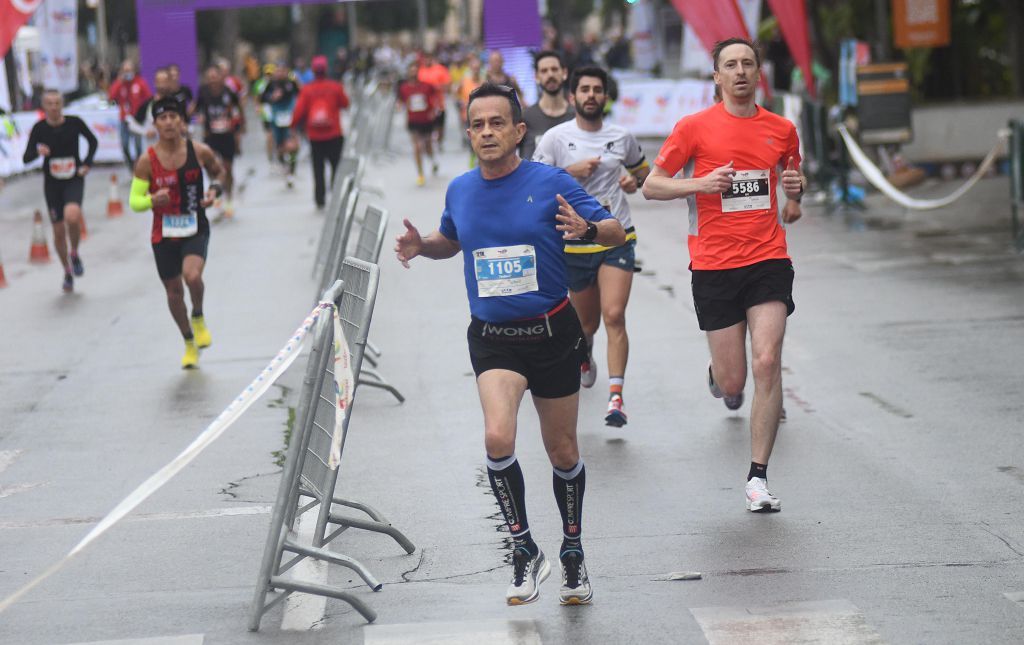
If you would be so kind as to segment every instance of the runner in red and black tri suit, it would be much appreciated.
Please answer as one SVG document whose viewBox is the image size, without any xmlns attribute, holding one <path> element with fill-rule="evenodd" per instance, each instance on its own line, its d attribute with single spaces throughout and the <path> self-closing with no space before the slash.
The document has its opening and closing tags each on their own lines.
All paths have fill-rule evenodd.
<svg viewBox="0 0 1024 645">
<path fill-rule="evenodd" d="M 165 287 L 170 311 L 185 340 L 185 353 L 182 359 L 182 368 L 192 368 L 198 366 L 199 348 L 208 347 L 212 341 L 203 316 L 204 285 L 202 275 L 205 264 L 210 228 L 205 211 L 222 192 L 221 183 L 226 172 L 218 157 L 206 144 L 191 141 L 183 136 L 184 106 L 172 98 L 164 98 L 154 102 L 152 109 L 159 139 L 137 162 L 130 198 L 130 207 L 137 212 L 153 209 L 153 223 L 151 240 L 158 273 Z M 188 285 L 192 303 L 192 314 L 190 322 L 184 298 L 184 284 Z M 203 168 L 214 179 L 205 191 L 203 183 Z"/>
</svg>

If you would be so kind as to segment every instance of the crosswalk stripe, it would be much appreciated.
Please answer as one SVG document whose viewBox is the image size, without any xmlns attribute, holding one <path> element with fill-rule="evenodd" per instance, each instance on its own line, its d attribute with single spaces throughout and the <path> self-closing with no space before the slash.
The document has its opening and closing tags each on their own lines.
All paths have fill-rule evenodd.
<svg viewBox="0 0 1024 645">
<path fill-rule="evenodd" d="M 204 634 L 190 634 L 190 635 L 155 637 L 133 639 L 111 640 L 76 643 L 70 645 L 203 645 L 204 641 Z"/>
<path fill-rule="evenodd" d="M 848 601 L 840 599 L 822 601 L 785 603 L 756 607 L 729 606 L 694 608 L 690 610 L 703 631 L 710 645 L 729 645 L 740 642 L 756 642 L 760 645 L 781 645 L 798 642 L 806 644 L 819 643 L 823 645 L 872 645 L 884 643 L 881 637 L 867 622 L 857 607 Z"/>
<path fill-rule="evenodd" d="M 495 621 L 479 621 L 395 624 L 387 625 L 375 624 L 364 627 L 364 645 L 406 645 L 414 642 L 418 645 L 475 645 L 481 643 L 492 645 L 543 645 L 535 621 L 511 621 L 497 620 Z"/>
</svg>

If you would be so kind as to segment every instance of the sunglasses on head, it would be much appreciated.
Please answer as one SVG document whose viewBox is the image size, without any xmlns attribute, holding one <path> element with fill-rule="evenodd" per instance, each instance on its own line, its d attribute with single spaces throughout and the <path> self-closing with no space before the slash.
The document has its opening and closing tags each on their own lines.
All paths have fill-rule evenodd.
<svg viewBox="0 0 1024 645">
<path fill-rule="evenodd" d="M 486 84 L 478 87 L 471 92 L 469 96 L 470 99 L 478 98 L 481 94 L 486 93 L 485 95 L 492 95 L 494 90 L 497 90 L 500 94 L 513 102 L 517 107 L 521 107 L 519 101 L 518 94 L 515 89 L 507 85 L 499 84 Z"/>
</svg>

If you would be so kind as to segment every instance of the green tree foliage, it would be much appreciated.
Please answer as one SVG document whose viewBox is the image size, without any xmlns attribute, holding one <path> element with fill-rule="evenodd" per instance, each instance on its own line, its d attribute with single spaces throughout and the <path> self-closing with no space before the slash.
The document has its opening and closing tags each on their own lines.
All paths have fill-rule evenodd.
<svg viewBox="0 0 1024 645">
<path fill-rule="evenodd" d="M 1014 40 L 1024 37 L 1012 27 L 1013 19 L 1020 20 L 1021 0 L 952 0 L 951 44 L 947 47 L 901 50 L 888 43 L 892 60 L 907 60 L 918 100 L 945 100 L 957 98 L 985 98 L 1010 96 L 1020 92 L 1020 44 Z M 870 43 L 876 60 L 883 49 L 876 16 L 876 0 L 809 0 L 810 13 L 816 57 L 833 71 L 837 70 L 839 43 L 845 38 L 856 38 Z M 882 5 L 888 10 L 892 2 L 887 2 Z M 891 25 L 891 13 L 885 19 Z"/>
</svg>

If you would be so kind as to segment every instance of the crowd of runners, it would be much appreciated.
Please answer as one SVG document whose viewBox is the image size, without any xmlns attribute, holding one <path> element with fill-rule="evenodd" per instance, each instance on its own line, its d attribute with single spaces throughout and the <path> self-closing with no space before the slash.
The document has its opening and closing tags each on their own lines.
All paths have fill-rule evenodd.
<svg viewBox="0 0 1024 645">
<path fill-rule="evenodd" d="M 578 66 L 569 72 L 559 51 L 542 51 L 535 55 L 535 80 L 542 93 L 536 105 L 524 109 L 521 90 L 510 78 L 490 74 L 465 94 L 464 117 L 476 167 L 448 184 L 438 230 L 424 235 L 407 219 L 394 251 L 406 268 L 415 256 L 444 260 L 462 252 L 471 319 L 466 337 L 483 412 L 486 464 L 491 487 L 514 542 L 512 579 L 505 596 L 509 605 L 533 602 L 553 567 L 533 537 L 528 520 L 524 477 L 515 452 L 518 410 L 529 389 L 553 472 L 554 495 L 564 529 L 558 555 L 562 581 L 558 597 L 562 604 L 586 604 L 594 597 L 581 538 L 586 471 L 576 438 L 580 388 L 594 386 L 599 368 L 592 353 L 594 335 L 603 320 L 607 337 L 608 404 L 603 416 L 607 425 L 621 427 L 627 424 L 623 392 L 629 345 L 625 315 L 630 293 L 638 234 L 632 224 L 627 196 L 640 191 L 650 200 L 687 201 L 693 298 L 699 326 L 706 334 L 711 359 L 705 370 L 709 391 L 732 411 L 742 406 L 749 362 L 754 382 L 750 416 L 751 460 L 745 483 L 745 509 L 755 512 L 780 512 L 781 500 L 767 488 L 767 468 L 782 415 L 781 352 L 787 317 L 794 312 L 793 275 L 784 225 L 800 219 L 804 180 L 798 169 L 801 159 L 795 125 L 754 102 L 762 62 L 754 44 L 735 37 L 719 43 L 713 51 L 714 77 L 721 99 L 715 106 L 680 119 L 651 165 L 631 133 L 604 120 L 611 78 L 598 66 Z M 410 67 L 398 94 L 407 110 L 420 184 L 424 182 L 421 155 L 440 143 L 428 116 L 438 114 L 430 92 L 444 92 L 445 84 L 432 81 L 429 58 Z"/>
<path fill-rule="evenodd" d="M 515 453 L 517 412 L 529 389 L 553 471 L 554 493 L 563 524 L 560 601 L 564 604 L 588 603 L 593 595 L 582 543 L 582 513 L 587 474 L 576 438 L 580 387 L 594 387 L 599 373 L 607 374 L 607 405 L 601 412 L 607 426 L 627 426 L 624 386 L 630 345 L 626 317 L 640 237 L 630 217 L 629 196 L 641 193 L 647 200 L 686 200 L 694 307 L 711 353 L 706 375 L 710 393 L 734 411 L 743 405 L 749 363 L 754 382 L 750 416 L 751 460 L 744 490 L 748 511 L 781 511 L 781 501 L 767 488 L 767 467 L 782 414 L 781 351 L 788 316 L 794 312 L 793 277 L 784 224 L 798 221 L 804 185 L 797 133 L 792 123 L 758 106 L 754 100 L 761 64 L 758 50 L 748 40 L 728 39 L 713 51 L 714 77 L 721 99 L 715 106 L 680 119 L 651 162 L 632 133 L 606 120 L 613 80 L 599 65 L 568 66 L 559 50 L 540 50 L 533 59 L 539 100 L 527 107 L 519 81 L 506 72 L 500 52 L 474 53 L 456 65 L 445 65 L 426 52 L 404 61 L 401 78 L 389 79 L 410 134 L 417 186 L 438 173 L 452 104 L 465 131 L 470 170 L 449 182 L 438 229 L 423 236 L 408 219 L 394 249 L 404 265 L 417 256 L 441 260 L 462 253 L 471 320 L 466 334 L 483 413 L 487 471 L 492 489 L 514 541 L 513 578 L 506 595 L 509 605 L 532 602 L 552 567 L 532 536 L 527 516 L 524 478 Z M 134 211 L 152 212 L 151 246 L 170 312 L 186 344 L 181 367 L 197 367 L 200 350 L 213 342 L 203 314 L 203 275 L 210 235 L 210 208 L 233 217 L 233 162 L 241 152 L 246 101 L 253 101 L 266 136 L 266 157 L 279 165 L 286 189 L 292 189 L 301 137 L 309 141 L 314 175 L 314 202 L 320 209 L 345 145 L 340 116 L 350 100 L 342 84 L 328 76 L 328 60 L 317 56 L 308 68 L 292 69 L 282 63 L 266 64 L 245 84 L 220 62 L 205 68 L 197 93 L 183 86 L 175 65 L 157 70 L 152 91 L 128 61 L 109 92 L 121 111 L 123 152 L 133 175 L 129 204 Z M 98 143 L 82 120 L 64 115 L 61 94 L 46 92 L 43 118 L 33 129 L 24 161 L 44 158 L 44 191 L 67 292 L 85 271 L 79 252 L 84 184 Z M 593 355 L 594 337 L 603 322 L 607 339 L 606 365 L 598 365 Z M 81 137 L 88 143 L 84 160 L 78 151 Z"/>
</svg>

